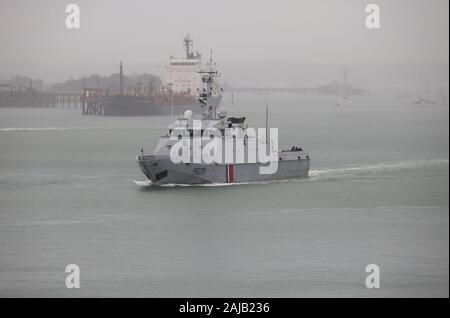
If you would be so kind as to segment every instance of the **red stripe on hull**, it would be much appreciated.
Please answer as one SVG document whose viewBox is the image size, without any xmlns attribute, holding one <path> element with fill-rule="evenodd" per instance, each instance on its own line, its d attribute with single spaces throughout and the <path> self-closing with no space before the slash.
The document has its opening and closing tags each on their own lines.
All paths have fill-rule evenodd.
<svg viewBox="0 0 450 318">
<path fill-rule="evenodd" d="M 234 183 L 234 166 L 232 165 L 229 165 L 228 167 L 229 169 L 228 178 L 229 176 L 228 180 L 229 178 L 229 183 Z"/>
</svg>

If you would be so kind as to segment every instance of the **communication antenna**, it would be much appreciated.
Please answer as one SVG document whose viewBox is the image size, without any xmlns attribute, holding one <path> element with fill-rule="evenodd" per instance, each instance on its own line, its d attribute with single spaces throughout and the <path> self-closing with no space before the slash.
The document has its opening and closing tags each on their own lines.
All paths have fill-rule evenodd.
<svg viewBox="0 0 450 318">
<path fill-rule="evenodd" d="M 266 144 L 269 144 L 269 139 L 268 141 L 269 136 L 268 123 L 268 119 L 269 107 L 267 103 L 266 108 Z"/>
<path fill-rule="evenodd" d="M 266 144 L 269 144 L 269 138 L 268 121 L 269 104 L 268 99 L 269 101 L 269 91 L 270 90 L 266 89 Z"/>
</svg>

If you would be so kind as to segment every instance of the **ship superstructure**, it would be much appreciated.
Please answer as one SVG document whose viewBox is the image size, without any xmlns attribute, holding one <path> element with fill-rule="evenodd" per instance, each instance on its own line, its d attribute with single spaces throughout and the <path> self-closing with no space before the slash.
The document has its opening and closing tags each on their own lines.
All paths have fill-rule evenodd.
<svg viewBox="0 0 450 318">
<path fill-rule="evenodd" d="M 174 93 L 186 93 L 195 96 L 201 87 L 201 77 L 199 73 L 202 68 L 201 54 L 193 51 L 193 39 L 188 35 L 183 39 L 185 48 L 185 58 L 176 58 L 172 57 L 170 58 L 166 67 L 166 85 L 171 87 Z"/>
<path fill-rule="evenodd" d="M 268 141 L 267 134 L 264 139 L 260 136 L 249 134 L 249 128 L 244 117 L 229 117 L 224 109 L 219 109 L 211 100 L 213 87 L 218 74 L 212 67 L 212 60 L 210 60 L 210 67 L 200 72 L 203 86 L 199 100 L 201 111 L 200 116 L 195 117 L 191 111 L 187 110 L 182 117 L 175 120 L 168 128 L 167 134 L 161 137 L 152 155 L 145 155 L 143 149 L 137 159 L 140 168 L 153 185 L 179 184 L 240 183 L 308 177 L 310 157 L 301 147 L 294 146 L 290 149 L 280 151 L 276 148 L 274 162 L 250 161 L 248 157 L 252 147 L 260 148 L 270 152 L 272 145 Z M 219 141 L 226 142 L 228 129 L 235 129 L 239 133 L 232 138 L 232 161 L 226 161 L 226 152 L 221 152 L 219 159 L 213 162 L 195 161 L 194 157 L 197 149 L 202 153 L 214 137 Z M 189 149 L 187 161 L 174 162 L 172 149 L 184 144 L 187 143 L 186 149 Z M 273 163 L 276 163 L 277 169 L 271 173 L 261 173 L 262 169 Z M 238 148 L 234 137 L 242 138 L 243 142 L 243 148 Z M 240 156 L 244 159 L 247 155 L 247 160 L 241 161 L 236 160 Z M 199 141 L 196 146 L 194 139 L 200 137 Z M 266 129 L 268 128 L 266 116 Z"/>
</svg>

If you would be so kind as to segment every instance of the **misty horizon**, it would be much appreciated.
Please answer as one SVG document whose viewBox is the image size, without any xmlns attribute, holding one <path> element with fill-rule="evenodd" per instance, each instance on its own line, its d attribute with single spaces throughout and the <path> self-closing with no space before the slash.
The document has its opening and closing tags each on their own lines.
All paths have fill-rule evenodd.
<svg viewBox="0 0 450 318">
<path fill-rule="evenodd" d="M 222 74 L 222 80 L 233 85 L 240 86 L 314 86 L 341 80 L 343 67 L 349 68 L 349 83 L 362 87 L 404 86 L 415 87 L 422 81 L 434 85 L 448 85 L 448 56 L 449 52 L 448 31 L 448 2 L 439 0 L 429 1 L 377 1 L 381 9 L 381 29 L 369 31 L 364 25 L 366 1 L 325 1 L 318 3 L 311 1 L 247 1 L 240 4 L 202 1 L 166 3 L 162 1 L 98 1 L 94 3 L 82 0 L 73 2 L 81 7 L 81 29 L 69 30 L 64 25 L 66 1 L 12 2 L 1 0 L 0 39 L 3 43 L 0 58 L 0 79 L 8 79 L 15 75 L 23 75 L 41 79 L 48 85 L 95 74 L 106 76 L 118 72 L 119 60 L 124 62 L 125 74 L 148 73 L 164 77 L 163 67 L 171 56 L 183 57 L 182 39 L 188 32 L 194 39 L 194 50 L 201 52 L 204 61 L 208 59 L 210 50 Z"/>
</svg>

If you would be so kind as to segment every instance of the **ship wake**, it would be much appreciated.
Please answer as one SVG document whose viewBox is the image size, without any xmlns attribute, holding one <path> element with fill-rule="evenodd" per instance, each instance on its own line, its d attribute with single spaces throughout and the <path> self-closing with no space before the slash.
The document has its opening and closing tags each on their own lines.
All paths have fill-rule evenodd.
<svg viewBox="0 0 450 318">
<path fill-rule="evenodd" d="M 423 159 L 421 160 L 414 160 L 394 162 L 379 163 L 360 165 L 352 165 L 336 168 L 323 168 L 315 170 L 310 170 L 309 176 L 311 180 L 344 179 L 348 178 L 367 177 L 384 175 L 408 170 L 412 170 L 429 167 L 448 166 L 450 161 L 447 159 Z"/>
<path fill-rule="evenodd" d="M 0 128 L 0 132 L 45 132 L 50 131 L 48 132 L 57 131 L 95 131 L 102 130 L 100 131 L 117 130 L 130 130 L 139 129 L 139 127 L 88 127 L 90 126 L 82 127 L 78 127 L 74 126 L 72 127 L 16 127 Z"/>
<path fill-rule="evenodd" d="M 187 184 L 173 184 L 155 185 L 149 180 L 145 180 L 141 181 L 135 180 L 134 183 L 139 186 L 144 187 L 158 187 L 162 188 L 185 187 L 218 187 L 231 186 L 274 183 L 297 182 L 303 182 L 335 180 L 341 180 L 357 178 L 367 178 L 380 176 L 384 176 L 398 172 L 429 167 L 448 167 L 449 163 L 449 159 L 423 159 L 421 160 L 416 160 L 393 162 L 359 165 L 350 165 L 342 167 L 332 168 L 325 167 L 320 169 L 310 170 L 308 178 L 302 179 L 295 179 L 273 180 L 260 181 L 236 183 L 195 184 L 191 185 Z"/>
</svg>

